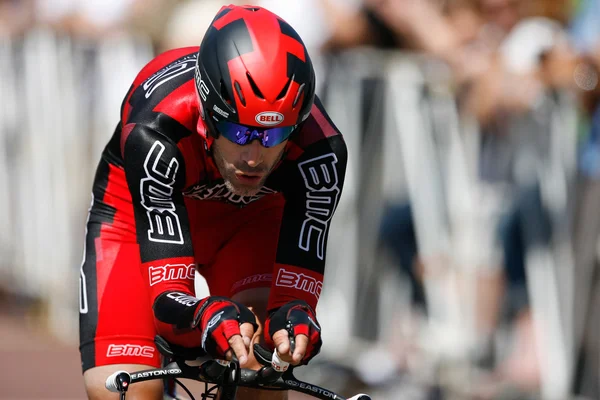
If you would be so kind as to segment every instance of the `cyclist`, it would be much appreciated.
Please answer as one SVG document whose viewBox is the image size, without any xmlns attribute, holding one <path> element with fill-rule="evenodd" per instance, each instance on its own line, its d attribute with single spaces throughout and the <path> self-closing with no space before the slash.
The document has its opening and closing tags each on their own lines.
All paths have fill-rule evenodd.
<svg viewBox="0 0 600 400">
<path fill-rule="evenodd" d="M 260 341 L 277 350 L 283 359 L 297 365 L 306 363 L 318 353 L 322 343 L 315 310 L 322 286 L 329 225 L 342 191 L 347 158 L 345 142 L 315 95 L 315 77 L 311 61 L 302 40 L 289 24 L 262 7 L 229 5 L 219 10 L 199 47 L 181 48 L 165 52 L 148 63 L 135 79 L 122 104 L 120 122 L 102 154 L 93 185 L 93 196 L 87 224 L 85 255 L 81 270 L 80 347 L 85 386 L 90 399 L 110 398 L 103 381 L 115 370 L 133 371 L 159 366 L 161 360 L 152 338 L 158 333 L 176 345 L 204 348 L 214 358 L 238 358 L 242 367 L 258 369 L 251 344 Z M 162 384 L 153 381 L 134 385 L 128 399 L 162 399 Z M 206 279 L 211 295 L 200 299 L 194 295 L 194 275 L 196 271 Z M 239 391 L 239 398 L 274 398 L 283 393 Z M 296 344 L 292 354 L 286 323 L 291 320 Z"/>
</svg>

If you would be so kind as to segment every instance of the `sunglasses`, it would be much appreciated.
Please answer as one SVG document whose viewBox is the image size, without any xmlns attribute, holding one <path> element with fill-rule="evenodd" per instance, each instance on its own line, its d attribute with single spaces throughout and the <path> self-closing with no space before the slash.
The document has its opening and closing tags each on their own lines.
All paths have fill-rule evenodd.
<svg viewBox="0 0 600 400">
<path fill-rule="evenodd" d="M 297 127 L 296 125 L 292 126 L 268 128 L 263 128 L 241 125 L 227 121 L 215 121 L 214 123 L 217 131 L 223 136 L 232 142 L 241 145 L 245 145 L 250 143 L 257 138 L 260 141 L 261 145 L 267 148 L 275 146 L 287 140 Z"/>
</svg>

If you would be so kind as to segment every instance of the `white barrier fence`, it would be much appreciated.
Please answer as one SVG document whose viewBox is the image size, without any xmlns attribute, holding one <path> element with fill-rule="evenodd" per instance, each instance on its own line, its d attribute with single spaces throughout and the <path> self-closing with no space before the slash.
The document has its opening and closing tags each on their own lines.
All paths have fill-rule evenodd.
<svg viewBox="0 0 600 400">
<path fill-rule="evenodd" d="M 4 290 L 44 300 L 48 308 L 50 327 L 57 336 L 67 340 L 75 340 L 77 333 L 77 306 L 78 267 L 81 258 L 85 217 L 91 191 L 91 182 L 99 155 L 118 120 L 120 103 L 137 72 L 153 55 L 149 43 L 139 38 L 123 37 L 92 46 L 41 28 L 30 31 L 25 37 L 11 40 L 3 37 L 0 41 L 0 63 L 3 73 L 0 77 L 0 196 L 1 221 L 0 246 L 2 253 L 0 268 L 0 282 Z"/>
</svg>

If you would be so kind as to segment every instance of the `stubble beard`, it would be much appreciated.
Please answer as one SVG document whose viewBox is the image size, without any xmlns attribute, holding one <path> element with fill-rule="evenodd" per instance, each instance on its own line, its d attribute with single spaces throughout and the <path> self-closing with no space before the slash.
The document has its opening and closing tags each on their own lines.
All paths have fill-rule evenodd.
<svg viewBox="0 0 600 400">
<path fill-rule="evenodd" d="M 232 180 L 237 180 L 234 173 L 228 173 L 223 176 L 225 185 L 228 191 L 229 191 L 235 195 L 244 197 L 255 196 L 260 190 L 263 186 L 266 180 L 267 176 L 263 177 L 259 183 L 254 186 L 249 186 L 241 184 L 234 184 Z"/>
<path fill-rule="evenodd" d="M 249 166 L 236 166 L 231 164 L 226 161 L 215 145 L 213 148 L 213 158 L 220 173 L 224 180 L 225 185 L 228 191 L 229 191 L 235 195 L 245 197 L 254 196 L 258 194 L 260 190 L 264 185 L 269 175 L 274 167 L 282 157 L 284 152 L 283 150 L 272 166 L 269 167 L 259 183 L 251 186 L 240 183 L 237 179 L 235 172 L 236 168 L 243 172 L 251 172 Z"/>
</svg>

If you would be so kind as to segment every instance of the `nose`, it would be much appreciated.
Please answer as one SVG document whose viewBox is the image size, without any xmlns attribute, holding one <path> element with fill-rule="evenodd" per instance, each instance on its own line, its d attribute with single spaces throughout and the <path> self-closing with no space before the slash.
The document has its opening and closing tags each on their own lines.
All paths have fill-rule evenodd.
<svg viewBox="0 0 600 400">
<path fill-rule="evenodd" d="M 244 150 L 241 156 L 242 160 L 247 163 L 251 167 L 255 167 L 261 164 L 263 160 L 262 159 L 262 146 L 257 139 L 244 146 Z"/>
</svg>

